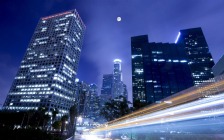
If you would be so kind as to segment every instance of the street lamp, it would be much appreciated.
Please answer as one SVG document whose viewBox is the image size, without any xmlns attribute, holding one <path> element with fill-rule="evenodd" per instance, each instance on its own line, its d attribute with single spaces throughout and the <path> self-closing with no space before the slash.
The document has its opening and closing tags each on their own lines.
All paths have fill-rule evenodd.
<svg viewBox="0 0 224 140">
<path fill-rule="evenodd" d="M 69 121 L 65 121 L 65 129 L 67 132 L 67 128 L 66 130 L 68 122 Z"/>
</svg>

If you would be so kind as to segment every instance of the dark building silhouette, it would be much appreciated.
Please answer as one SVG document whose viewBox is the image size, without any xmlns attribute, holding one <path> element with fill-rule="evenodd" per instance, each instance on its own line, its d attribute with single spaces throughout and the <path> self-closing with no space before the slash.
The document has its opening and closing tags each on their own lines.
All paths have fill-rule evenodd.
<svg viewBox="0 0 224 140">
<path fill-rule="evenodd" d="M 194 83 L 194 85 L 197 85 L 204 82 L 209 79 L 214 77 L 212 70 L 213 65 L 214 67 L 214 62 L 210 53 L 209 48 L 202 30 L 201 28 L 192 28 L 190 29 L 180 30 L 176 42 L 176 44 L 180 44 L 185 47 L 185 50 L 188 57 L 189 62 L 188 63 L 190 67 Z"/>
<path fill-rule="evenodd" d="M 74 104 L 75 102 L 77 106 L 77 109 L 78 115 L 82 116 L 83 118 L 86 117 L 87 117 L 89 105 L 90 105 L 89 102 L 91 97 L 90 94 L 90 88 L 88 84 L 82 81 L 79 81 L 79 79 L 76 79 L 75 86 L 75 100 Z"/>
<path fill-rule="evenodd" d="M 106 74 L 104 75 L 103 76 L 103 81 L 101 90 L 101 94 L 102 98 L 108 99 L 112 98 L 112 90 L 113 86 L 112 88 L 113 84 L 113 74 Z"/>
<path fill-rule="evenodd" d="M 190 87 L 193 86 L 193 81 L 191 76 L 191 72 L 189 67 L 187 57 L 185 53 L 184 47 L 178 44 L 170 43 L 149 43 L 147 34 L 142 36 L 131 37 L 132 55 L 132 72 L 133 94 L 133 101 L 140 100 L 140 102 L 149 104 L 154 102 L 159 101 L 164 98 Z"/>
</svg>

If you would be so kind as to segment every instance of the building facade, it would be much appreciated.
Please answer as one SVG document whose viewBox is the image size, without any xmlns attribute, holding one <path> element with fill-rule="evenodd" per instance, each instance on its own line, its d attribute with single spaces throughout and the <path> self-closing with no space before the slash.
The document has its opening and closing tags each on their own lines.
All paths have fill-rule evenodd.
<svg viewBox="0 0 224 140">
<path fill-rule="evenodd" d="M 189 67 L 187 57 L 184 48 L 180 45 L 172 43 L 149 43 L 147 34 L 142 36 L 133 37 L 131 38 L 132 52 L 132 72 L 133 94 L 133 101 L 138 101 L 149 104 L 160 101 L 162 99 L 192 86 L 193 86 L 193 81 L 191 76 L 191 72 Z"/>
<path fill-rule="evenodd" d="M 127 94 L 128 95 L 126 86 L 122 80 L 122 75 L 121 62 L 123 62 L 119 59 L 115 59 L 114 61 L 113 74 L 107 74 L 103 75 L 103 82 L 101 91 L 101 95 L 102 99 L 105 99 L 105 101 L 109 99 L 113 99 L 119 97 L 119 96 L 123 96 L 127 98 Z"/>
<path fill-rule="evenodd" d="M 76 10 L 69 11 L 41 18 L 38 23 L 27 49 L 18 71 L 9 92 L 4 104 L 3 108 L 7 110 L 22 111 L 33 109 L 38 109 L 39 107 L 43 107 L 47 108 L 50 112 L 53 108 L 58 108 L 60 115 L 68 113 L 69 108 L 74 104 L 75 96 L 74 90 L 75 88 L 75 77 L 76 79 L 78 65 L 82 48 L 83 39 L 85 30 L 85 26 L 82 21 Z"/>
<path fill-rule="evenodd" d="M 88 84 L 82 81 L 80 81 L 77 79 L 76 78 L 75 87 L 75 101 L 74 103 L 76 104 L 77 108 L 78 115 L 84 117 L 82 118 L 86 118 L 88 113 L 88 109 L 90 105 L 89 103 L 91 95 L 90 97 L 90 88 Z"/>
<path fill-rule="evenodd" d="M 207 43 L 205 37 L 201 28 L 190 28 L 192 29 L 188 29 L 180 30 L 176 42 L 176 44 L 180 44 L 184 46 L 185 48 L 186 53 L 188 57 L 189 62 L 188 63 L 190 67 L 194 83 L 194 85 L 198 85 L 204 82 L 208 82 L 206 81 L 214 77 L 212 69 L 213 65 L 214 67 L 214 62 L 212 57 Z"/>
<path fill-rule="evenodd" d="M 111 97 L 112 99 L 112 95 L 113 83 L 113 74 L 104 74 L 103 77 L 103 81 L 101 91 L 101 97 L 106 100 L 110 99 Z"/>
<path fill-rule="evenodd" d="M 120 96 L 123 96 L 127 98 L 127 93 L 126 93 L 127 91 L 126 86 L 123 82 L 122 77 L 122 72 L 121 65 L 122 61 L 119 59 L 115 59 L 114 61 L 114 65 L 113 76 L 112 97 L 113 99 Z"/>
<path fill-rule="evenodd" d="M 94 122 L 92 123 L 96 123 L 99 122 L 101 118 L 100 115 L 100 110 L 102 106 L 101 104 L 101 100 L 99 95 L 98 94 L 98 88 L 96 84 L 92 84 L 88 85 L 90 86 L 90 97 L 88 113 L 88 118 L 89 118 Z"/>
</svg>

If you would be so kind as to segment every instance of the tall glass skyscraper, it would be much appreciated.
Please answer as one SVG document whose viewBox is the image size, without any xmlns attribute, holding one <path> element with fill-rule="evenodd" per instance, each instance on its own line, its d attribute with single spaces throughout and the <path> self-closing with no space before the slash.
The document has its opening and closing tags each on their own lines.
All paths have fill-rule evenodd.
<svg viewBox="0 0 224 140">
<path fill-rule="evenodd" d="M 110 99 L 111 97 L 112 99 L 112 95 L 113 81 L 113 74 L 104 74 L 103 77 L 103 81 L 101 91 L 101 97 L 106 100 Z"/>
<path fill-rule="evenodd" d="M 122 75 L 121 62 L 123 62 L 119 59 L 115 59 L 114 62 L 113 78 L 113 82 L 112 97 L 115 98 L 121 96 L 125 96 L 125 97 L 127 96 L 125 92 L 127 92 L 125 88 L 126 88 L 126 86 L 123 82 L 122 79 Z"/>
<path fill-rule="evenodd" d="M 122 78 L 121 62 L 123 62 L 119 59 L 115 59 L 114 62 L 113 74 L 107 74 L 103 75 L 103 83 L 101 91 L 101 96 L 102 98 L 107 100 L 109 99 L 113 99 L 120 96 L 123 96 L 127 98 L 127 92 L 126 85 L 123 83 Z"/>
<path fill-rule="evenodd" d="M 20 111 L 25 110 L 36 109 L 39 107 L 43 107 L 48 108 L 48 112 L 55 108 L 59 109 L 60 114 L 68 113 L 69 108 L 74 104 L 75 97 L 74 93 L 75 85 L 75 77 L 76 79 L 78 65 L 82 48 L 83 39 L 85 30 L 85 26 L 81 19 L 76 10 L 69 11 L 41 18 L 38 23 L 27 49 L 18 71 L 9 92 L 4 104 L 4 109 L 9 110 Z"/>
<path fill-rule="evenodd" d="M 178 44 L 170 43 L 149 43 L 147 34 L 142 36 L 131 37 L 132 53 L 132 73 L 133 95 L 133 101 L 137 100 L 141 102 L 149 104 L 159 101 L 164 98 L 183 90 L 193 86 L 193 81 L 191 76 L 191 72 L 189 67 L 187 57 L 185 53 L 184 47 Z"/>
<path fill-rule="evenodd" d="M 121 81 L 122 81 L 122 77 L 121 64 L 122 61 L 119 59 L 115 59 L 114 62 L 114 68 L 113 72 L 114 76 L 114 81 L 118 81 L 116 82 Z"/>
<path fill-rule="evenodd" d="M 76 95 L 75 93 L 76 99 L 75 97 L 76 101 L 78 115 L 81 115 L 82 117 L 86 117 L 88 112 L 88 108 L 90 104 L 89 105 L 90 95 L 90 88 L 88 84 L 82 81 L 79 81 L 77 78 L 75 85 L 75 89 Z"/>
<path fill-rule="evenodd" d="M 213 60 L 210 52 L 204 35 L 201 28 L 192 28 L 190 29 L 180 30 L 176 42 L 176 44 L 182 44 L 183 47 L 185 47 L 185 50 L 189 60 L 188 64 L 189 64 L 191 71 L 194 83 L 194 85 L 197 85 L 204 82 L 209 79 L 214 77 L 212 70 L 213 65 L 214 67 L 214 62 Z"/>
</svg>

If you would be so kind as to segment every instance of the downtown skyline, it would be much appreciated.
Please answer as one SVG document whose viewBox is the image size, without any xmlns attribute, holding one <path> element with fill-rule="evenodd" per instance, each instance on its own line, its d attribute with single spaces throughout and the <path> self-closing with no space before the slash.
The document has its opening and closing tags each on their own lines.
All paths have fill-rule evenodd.
<svg viewBox="0 0 224 140">
<path fill-rule="evenodd" d="M 132 0 L 118 0 L 114 1 L 110 0 L 105 1 L 101 0 L 97 0 L 93 2 L 90 0 L 85 1 L 77 0 L 64 2 L 59 0 L 57 1 L 38 1 L 30 2 L 26 0 L 22 3 L 15 1 L 4 1 L 1 5 L 0 16 L 3 20 L 0 24 L 0 38 L 1 42 L 0 53 L 0 104 L 3 104 L 10 87 L 18 69 L 23 56 L 39 18 L 49 15 L 73 9 L 77 9 L 86 25 L 86 33 L 84 39 L 83 51 L 81 53 L 81 57 L 78 69 L 78 74 L 77 78 L 88 83 L 96 83 L 100 88 L 102 85 L 103 74 L 112 72 L 112 63 L 115 58 L 120 58 L 122 61 L 123 76 L 124 82 L 127 86 L 129 95 L 132 93 L 131 74 L 131 36 L 148 34 L 150 42 L 167 42 L 174 43 L 179 30 L 188 28 L 201 27 L 203 31 L 215 63 L 219 60 L 224 53 L 222 45 L 224 43 L 222 31 L 224 9 L 222 9 L 223 1 L 217 0 L 216 2 L 200 0 L 196 2 L 192 0 L 188 1 L 150 1 L 144 0 L 140 1 Z M 117 22 L 117 17 L 121 17 L 121 21 Z"/>
</svg>

